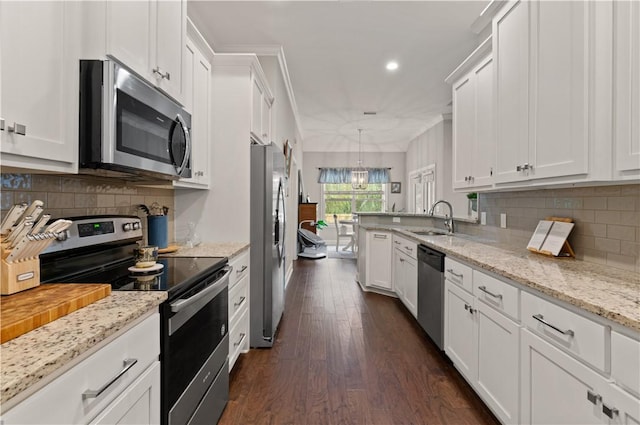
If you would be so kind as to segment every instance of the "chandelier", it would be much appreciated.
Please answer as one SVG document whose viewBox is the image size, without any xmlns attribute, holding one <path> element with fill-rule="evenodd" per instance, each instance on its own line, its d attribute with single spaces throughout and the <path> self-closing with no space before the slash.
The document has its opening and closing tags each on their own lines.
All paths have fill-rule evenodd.
<svg viewBox="0 0 640 425">
<path fill-rule="evenodd" d="M 362 152 L 361 147 L 361 137 L 362 129 L 358 129 L 359 135 L 359 140 L 358 147 L 359 145 L 358 160 L 358 166 L 354 169 L 351 172 L 352 188 L 355 190 L 364 190 L 367 188 L 368 180 L 368 172 L 362 165 L 362 161 L 361 156 Z"/>
</svg>

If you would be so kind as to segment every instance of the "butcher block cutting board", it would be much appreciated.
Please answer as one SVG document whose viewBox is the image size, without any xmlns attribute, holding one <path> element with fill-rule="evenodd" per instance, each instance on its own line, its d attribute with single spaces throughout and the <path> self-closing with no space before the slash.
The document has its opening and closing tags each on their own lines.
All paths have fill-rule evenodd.
<svg viewBox="0 0 640 425">
<path fill-rule="evenodd" d="M 0 301 L 0 343 L 3 343 L 37 328 L 110 295 L 112 287 L 108 284 L 42 284 L 37 287 L 11 295 L 1 296 Z"/>
</svg>

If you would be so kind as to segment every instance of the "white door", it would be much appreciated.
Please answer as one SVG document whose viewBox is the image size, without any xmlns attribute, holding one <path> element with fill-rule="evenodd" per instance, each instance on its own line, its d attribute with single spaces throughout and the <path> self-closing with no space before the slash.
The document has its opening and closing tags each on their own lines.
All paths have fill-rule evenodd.
<svg viewBox="0 0 640 425">
<path fill-rule="evenodd" d="M 155 28 L 155 24 L 152 19 L 155 8 L 155 2 L 151 0 L 144 1 L 106 1 L 107 39 L 107 54 L 112 55 L 127 66 L 146 78 L 150 78 L 154 52 L 151 51 L 152 39 L 156 37 L 152 32 Z"/>
<path fill-rule="evenodd" d="M 152 39 L 155 47 L 155 61 L 151 64 L 159 71 L 155 74 L 157 86 L 181 102 L 182 96 L 182 73 L 183 47 L 185 43 L 186 6 L 182 0 L 160 0 L 155 3 L 156 17 L 155 33 Z"/>
<path fill-rule="evenodd" d="M 495 113 L 497 149 L 496 166 L 494 173 L 497 182 L 519 181 L 527 178 L 525 173 L 517 170 L 518 166 L 523 167 L 528 161 L 528 143 L 529 133 L 528 129 L 529 103 L 528 89 L 529 81 L 529 2 L 520 0 L 506 7 L 493 19 L 493 46 L 496 88 Z"/>
<path fill-rule="evenodd" d="M 523 328 L 521 335 L 521 422 L 525 424 L 576 424 L 584 425 L 605 423 L 602 417 L 601 406 L 602 389 L 608 384 L 596 373 L 579 362 Z"/>
<path fill-rule="evenodd" d="M 475 313 L 473 302 L 473 296 L 449 281 L 445 281 L 445 352 L 453 362 L 458 369 L 467 379 L 471 383 L 475 383 L 477 376 L 477 363 L 478 359 L 477 352 Z"/>
<path fill-rule="evenodd" d="M 408 309 L 414 317 L 417 317 L 417 261 L 406 255 L 403 255 L 404 259 L 403 266 L 404 298 L 405 304 Z"/>
<path fill-rule="evenodd" d="M 262 117 L 262 108 L 264 93 L 264 91 L 258 79 L 254 76 L 252 84 L 252 99 L 251 122 L 251 132 L 260 140 L 264 142 L 262 138 Z"/>
<path fill-rule="evenodd" d="M 589 136 L 588 129 L 588 63 L 589 57 L 588 28 L 590 15 L 588 2 L 578 1 L 564 1 L 548 2 L 530 2 L 531 48 L 530 76 L 530 123 L 528 163 L 534 167 L 529 176 L 533 178 L 541 178 L 582 174 L 587 173 Z"/>
<path fill-rule="evenodd" d="M 403 300 L 405 296 L 404 283 L 403 262 L 404 260 L 402 254 L 398 249 L 393 249 L 393 288 L 399 299 Z"/>
<path fill-rule="evenodd" d="M 503 422 L 507 424 L 518 424 L 519 417 L 519 326 L 514 322 L 481 301 L 476 301 L 478 354 L 477 390 L 481 396 Z"/>
<path fill-rule="evenodd" d="M 476 86 L 474 74 L 471 72 L 453 85 L 453 188 L 467 188 L 470 184 L 470 179 L 473 173 L 474 151 L 474 147 L 476 143 L 476 107 L 475 103 L 476 95 Z"/>
<path fill-rule="evenodd" d="M 367 281 L 367 286 L 374 286 L 389 290 L 393 290 L 392 283 L 391 267 L 392 261 L 392 251 L 391 234 L 388 232 L 368 231 L 367 236 L 366 259 L 367 269 L 366 277 Z"/>
<path fill-rule="evenodd" d="M 487 186 L 493 184 L 493 173 L 495 161 L 496 149 L 496 144 L 494 128 L 493 95 L 494 80 L 493 61 L 490 56 L 482 62 L 474 71 L 476 83 L 476 99 L 475 103 L 476 119 L 475 135 L 476 141 L 472 157 L 473 159 L 473 172 L 472 187 Z"/>
<path fill-rule="evenodd" d="M 640 425 L 640 400 L 611 383 L 603 392 L 602 397 L 603 406 L 602 407 L 604 423 L 611 425 Z"/>
</svg>

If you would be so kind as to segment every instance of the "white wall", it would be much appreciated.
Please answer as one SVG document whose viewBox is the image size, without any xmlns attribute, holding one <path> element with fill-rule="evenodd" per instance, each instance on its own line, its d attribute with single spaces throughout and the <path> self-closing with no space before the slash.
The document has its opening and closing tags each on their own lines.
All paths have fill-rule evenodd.
<svg viewBox="0 0 640 425">
<path fill-rule="evenodd" d="M 441 121 L 411 141 L 406 154 L 406 169 L 407 177 L 410 172 L 436 163 L 436 200 L 445 199 L 452 204 L 454 211 L 454 216 L 461 217 L 467 217 L 468 202 L 465 194 L 454 193 L 452 186 L 452 122 L 449 118 Z"/>
<path fill-rule="evenodd" d="M 347 153 L 325 152 L 305 152 L 303 156 L 304 160 L 303 176 L 305 188 L 311 202 L 321 202 L 321 185 L 317 183 L 320 167 L 353 167 L 357 165 L 358 153 L 354 152 Z M 405 152 L 389 153 L 382 153 L 362 152 L 362 160 L 364 167 L 390 167 L 391 181 L 402 183 L 400 194 L 389 194 L 387 209 L 391 211 L 391 206 L 395 203 L 397 211 L 405 208 L 406 178 L 405 163 Z M 319 235 L 327 241 L 335 241 L 335 228 L 325 228 Z M 320 203 L 318 209 L 318 214 L 322 214 Z"/>
</svg>

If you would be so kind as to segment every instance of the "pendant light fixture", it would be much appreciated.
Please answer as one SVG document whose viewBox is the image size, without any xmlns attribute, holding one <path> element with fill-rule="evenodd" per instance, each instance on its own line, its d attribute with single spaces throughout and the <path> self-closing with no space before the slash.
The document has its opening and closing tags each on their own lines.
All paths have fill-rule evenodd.
<svg viewBox="0 0 640 425">
<path fill-rule="evenodd" d="M 358 166 L 352 170 L 351 174 L 352 182 L 352 188 L 355 190 L 364 190 L 367 188 L 368 180 L 368 172 L 362 165 L 362 161 L 361 156 L 362 152 L 361 147 L 361 137 L 362 129 L 358 129 L 359 135 L 359 140 L 358 147 L 359 145 L 358 160 Z"/>
</svg>

